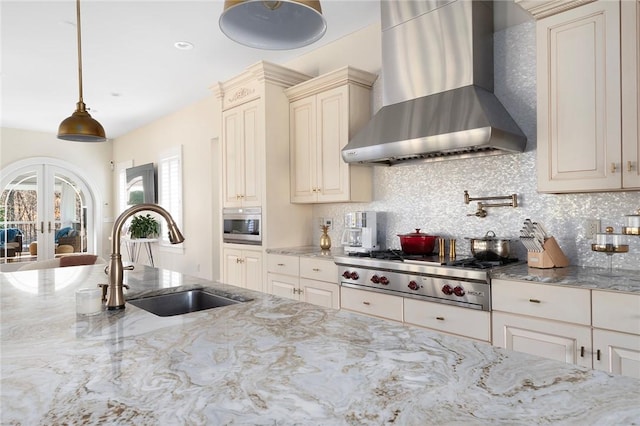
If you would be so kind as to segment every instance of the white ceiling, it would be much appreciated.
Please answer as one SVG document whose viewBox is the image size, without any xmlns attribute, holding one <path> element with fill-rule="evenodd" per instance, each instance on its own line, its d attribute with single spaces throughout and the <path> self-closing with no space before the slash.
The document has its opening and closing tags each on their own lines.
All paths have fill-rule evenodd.
<svg viewBox="0 0 640 426">
<path fill-rule="evenodd" d="M 84 101 L 92 114 L 104 127 L 108 138 L 117 137 L 210 95 L 209 87 L 219 81 L 225 81 L 259 60 L 283 63 L 369 25 L 379 22 L 379 0 L 322 0 L 323 11 L 329 29 L 321 40 L 308 47 L 286 51 L 263 51 L 242 46 L 226 38 L 219 29 L 218 20 L 223 7 L 223 0 L 178 1 L 125 0 L 82 0 L 81 5 Z M 74 111 L 78 96 L 77 55 L 74 0 L 13 1 L 0 0 L 1 46 L 1 126 L 6 127 L 55 133 L 60 122 Z M 174 47 L 176 41 L 189 41 L 195 46 L 192 50 L 179 50 Z M 496 13 L 497 21 L 506 14 Z M 496 26 L 509 25 L 496 22 Z"/>
</svg>

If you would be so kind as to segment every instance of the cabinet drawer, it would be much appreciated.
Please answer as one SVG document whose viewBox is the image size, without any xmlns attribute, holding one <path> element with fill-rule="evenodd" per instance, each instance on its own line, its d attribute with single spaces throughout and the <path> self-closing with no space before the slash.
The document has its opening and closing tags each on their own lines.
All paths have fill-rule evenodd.
<svg viewBox="0 0 640 426">
<path fill-rule="evenodd" d="M 403 318 L 403 298 L 401 297 L 373 292 L 341 287 L 341 306 L 342 308 L 370 315 L 389 319 L 401 322 Z"/>
<path fill-rule="evenodd" d="M 338 284 L 338 266 L 331 260 L 327 260 L 314 258 L 300 257 L 300 277 L 306 278 L 334 283 Z"/>
<path fill-rule="evenodd" d="M 426 327 L 435 330 L 458 335 L 489 342 L 491 339 L 491 328 L 490 313 L 488 312 L 453 306 L 437 303 L 405 298 L 404 301 L 404 319 L 405 323 Z"/>
<path fill-rule="evenodd" d="M 606 329 L 631 333 L 636 334 L 640 334 L 640 294 L 632 294 L 592 290 L 593 326 Z"/>
<path fill-rule="evenodd" d="M 280 274 L 299 276 L 299 256 L 292 256 L 273 254 L 268 254 L 268 261 L 267 268 L 268 272 L 272 272 Z"/>
<path fill-rule="evenodd" d="M 493 310 L 532 316 L 587 325 L 591 325 L 591 305 L 590 290 L 532 283 L 500 280 L 492 280 L 492 304 Z"/>
</svg>

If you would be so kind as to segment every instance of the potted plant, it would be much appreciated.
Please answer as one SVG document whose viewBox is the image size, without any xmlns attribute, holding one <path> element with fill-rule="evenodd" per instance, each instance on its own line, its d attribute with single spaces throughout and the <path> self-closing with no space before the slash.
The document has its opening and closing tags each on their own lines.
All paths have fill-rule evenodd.
<svg viewBox="0 0 640 426">
<path fill-rule="evenodd" d="M 149 213 L 145 215 L 137 215 L 132 217 L 131 223 L 128 230 L 132 239 L 143 238 L 154 238 L 158 237 L 160 229 L 160 225 L 158 221 L 153 217 Z"/>
</svg>

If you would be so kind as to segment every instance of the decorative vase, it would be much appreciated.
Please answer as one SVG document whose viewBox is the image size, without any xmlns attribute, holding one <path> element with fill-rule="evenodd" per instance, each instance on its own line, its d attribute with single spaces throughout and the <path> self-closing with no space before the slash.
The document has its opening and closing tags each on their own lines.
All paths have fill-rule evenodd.
<svg viewBox="0 0 640 426">
<path fill-rule="evenodd" d="M 324 250 L 326 250 L 330 249 L 331 245 L 331 240 L 329 234 L 328 236 L 328 231 L 329 227 L 325 225 L 321 226 L 322 230 L 322 233 L 320 239 L 320 248 Z"/>
</svg>

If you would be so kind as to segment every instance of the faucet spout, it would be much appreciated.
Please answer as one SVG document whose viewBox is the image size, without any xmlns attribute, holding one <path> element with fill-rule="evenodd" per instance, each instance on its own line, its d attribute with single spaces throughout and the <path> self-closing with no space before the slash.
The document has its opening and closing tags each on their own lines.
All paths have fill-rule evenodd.
<svg viewBox="0 0 640 426">
<path fill-rule="evenodd" d="M 184 242 L 184 237 L 169 212 L 159 205 L 150 203 L 144 203 L 135 205 L 121 213 L 114 223 L 111 235 L 111 253 L 109 267 L 108 271 L 109 279 L 106 304 L 108 310 L 125 309 L 125 301 L 123 291 L 123 267 L 120 248 L 122 228 L 127 219 L 137 213 L 148 210 L 159 214 L 167 221 L 170 244 L 178 244 Z"/>
</svg>

